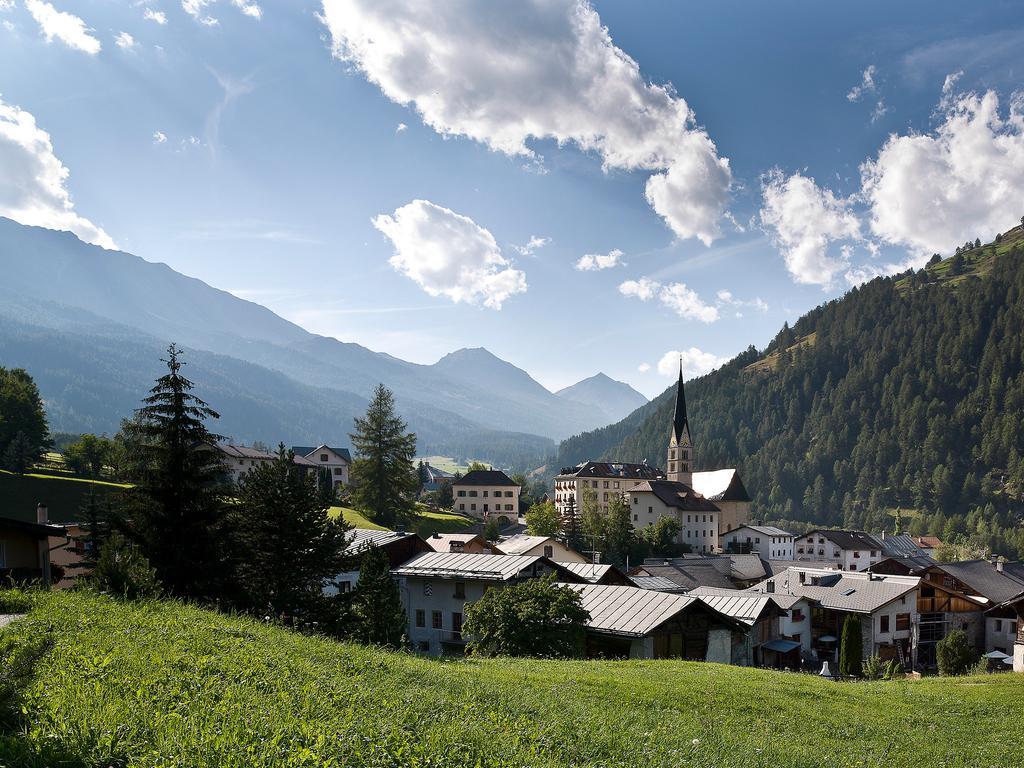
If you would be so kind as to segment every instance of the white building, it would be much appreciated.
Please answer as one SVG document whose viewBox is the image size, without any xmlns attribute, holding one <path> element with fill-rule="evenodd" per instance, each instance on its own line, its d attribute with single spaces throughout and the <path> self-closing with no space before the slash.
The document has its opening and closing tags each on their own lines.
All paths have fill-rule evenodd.
<svg viewBox="0 0 1024 768">
<path fill-rule="evenodd" d="M 568 547 L 552 537 L 517 534 L 498 541 L 495 547 L 500 554 L 520 556 L 542 556 L 560 563 L 585 563 L 589 561 L 583 555 Z"/>
<path fill-rule="evenodd" d="M 254 448 L 222 442 L 206 446 L 216 451 L 221 459 L 222 465 L 230 481 L 237 484 L 241 479 L 256 467 L 271 463 L 278 458 L 276 454 Z M 297 453 L 292 461 L 297 465 L 310 470 L 313 464 Z"/>
<path fill-rule="evenodd" d="M 524 557 L 500 555 L 432 552 L 420 555 L 391 570 L 398 579 L 408 618 L 408 637 L 416 650 L 435 655 L 446 653 L 462 653 L 466 640 L 461 633 L 466 604 L 480 599 L 487 589 L 509 585 L 555 573 L 564 579 L 579 580 L 570 573 L 543 557 Z"/>
<path fill-rule="evenodd" d="M 755 553 L 765 560 L 794 560 L 794 534 L 773 526 L 763 526 L 747 524 L 721 534 L 722 546 L 725 551 L 745 554 L 750 553 Z"/>
<path fill-rule="evenodd" d="M 819 529 L 796 538 L 794 556 L 796 560 L 819 561 L 835 563 L 841 571 L 863 571 L 887 557 L 883 550 L 883 544 L 878 538 L 862 531 L 830 530 Z"/>
<path fill-rule="evenodd" d="M 301 446 L 295 446 L 291 449 L 297 457 L 302 456 L 311 462 L 316 467 L 318 472 L 323 468 L 329 473 L 333 487 L 337 491 L 349 484 L 352 459 L 349 450 L 345 448 L 336 448 L 325 445 L 315 447 Z"/>
<path fill-rule="evenodd" d="M 714 503 L 701 496 L 685 484 L 669 480 L 643 481 L 628 492 L 628 499 L 632 513 L 634 527 L 640 529 L 652 524 L 663 517 L 670 517 L 676 520 L 680 528 L 677 541 L 690 547 L 691 552 L 710 553 L 718 551 L 720 511 Z"/>
<path fill-rule="evenodd" d="M 560 516 L 565 519 L 574 512 L 579 515 L 581 505 L 586 493 L 593 493 L 598 507 L 603 512 L 607 512 L 609 503 L 644 480 L 656 480 L 664 477 L 659 470 L 646 464 L 639 464 L 590 461 L 582 463 L 574 467 L 564 468 L 555 479 L 554 503 Z"/>
<path fill-rule="evenodd" d="M 453 500 L 453 510 L 486 521 L 492 517 L 505 517 L 512 521 L 518 520 L 520 487 L 503 472 L 499 470 L 475 470 L 452 482 Z"/>
</svg>

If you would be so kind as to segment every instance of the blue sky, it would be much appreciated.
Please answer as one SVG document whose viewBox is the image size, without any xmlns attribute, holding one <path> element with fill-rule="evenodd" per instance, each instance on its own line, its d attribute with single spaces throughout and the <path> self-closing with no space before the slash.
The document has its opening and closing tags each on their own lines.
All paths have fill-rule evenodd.
<svg viewBox="0 0 1024 768">
<path fill-rule="evenodd" d="M 875 274 L 885 274 L 1012 226 L 1024 211 L 1024 122 L 1017 107 L 1024 43 L 1021 3 L 604 2 L 446 3 L 424 12 L 426 4 L 393 0 L 235 1 L 0 0 L 0 183 L 0 214 L 30 223 L 71 229 L 87 239 L 117 246 L 267 306 L 308 329 L 426 364 L 461 346 L 484 346 L 555 389 L 601 370 L 653 396 L 666 386 L 680 351 L 693 375 L 753 344 L 763 346 L 784 322 Z"/>
</svg>

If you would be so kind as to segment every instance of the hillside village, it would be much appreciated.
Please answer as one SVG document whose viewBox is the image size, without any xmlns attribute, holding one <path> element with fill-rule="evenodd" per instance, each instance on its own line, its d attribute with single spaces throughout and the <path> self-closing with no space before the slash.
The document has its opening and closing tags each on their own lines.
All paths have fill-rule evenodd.
<svg viewBox="0 0 1024 768">
<path fill-rule="evenodd" d="M 520 510 L 521 486 L 501 470 L 477 467 L 461 475 L 422 465 L 419 470 L 420 494 L 446 494 L 453 510 L 472 524 L 463 532 L 422 535 L 401 529 L 352 529 L 344 548 L 353 568 L 325 581 L 325 593 L 346 595 L 359 588 L 359 559 L 371 551 L 382 553 L 401 597 L 406 641 L 413 650 L 428 655 L 462 655 L 474 639 L 462 629 L 468 608 L 492 591 L 543 579 L 575 591 L 586 614 L 583 655 L 593 658 L 683 659 L 801 671 L 839 678 L 840 654 L 851 626 L 859 636 L 857 646 L 862 664 L 884 664 L 891 674 L 930 674 L 938 669 L 937 647 L 951 632 L 962 631 L 972 653 L 994 671 L 1024 671 L 1024 564 L 999 559 L 938 562 L 938 538 L 822 528 L 798 534 L 752 521 L 757 512 L 736 468 L 699 469 L 700 447 L 692 441 L 683 376 L 680 370 L 671 422 L 666 425 L 666 471 L 644 464 L 588 461 L 563 469 L 555 478 L 550 497 L 559 522 L 557 533 L 534 536 Z M 54 524 L 44 503 L 38 506 L 35 522 L 0 518 L 0 574 L 11 580 L 33 580 L 65 590 L 90 574 L 80 563 L 89 557 L 85 522 Z M 675 554 L 613 565 L 578 534 L 584 509 L 605 517 L 615 508 L 625 510 L 635 531 L 666 527 L 674 537 Z M 348 448 L 293 446 L 287 453 L 295 473 L 339 496 L 349 487 L 352 457 Z M 242 483 L 255 468 L 271 466 L 279 456 L 260 449 L 217 442 L 201 445 L 232 484 Z"/>
</svg>

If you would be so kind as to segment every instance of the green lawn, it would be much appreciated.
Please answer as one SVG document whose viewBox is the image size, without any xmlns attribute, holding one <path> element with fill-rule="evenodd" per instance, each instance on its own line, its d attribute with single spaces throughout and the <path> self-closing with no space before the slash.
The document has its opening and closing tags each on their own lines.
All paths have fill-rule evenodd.
<svg viewBox="0 0 1024 768">
<path fill-rule="evenodd" d="M 39 473 L 29 473 L 22 477 L 0 469 L 0 516 L 32 521 L 36 520 L 36 505 L 41 501 L 48 506 L 50 519 L 59 522 L 77 521 L 91 489 L 102 495 L 123 491 L 128 486 L 114 483 Z"/>
<path fill-rule="evenodd" d="M 422 537 L 428 537 L 434 533 L 447 533 L 464 531 L 476 524 L 475 520 L 456 513 L 432 511 L 420 505 L 419 510 L 420 515 L 414 528 Z M 336 506 L 330 508 L 329 515 L 333 517 L 344 516 L 345 521 L 354 527 L 380 530 L 385 528 L 373 522 L 357 510 L 345 507 Z"/>
<path fill-rule="evenodd" d="M 49 766 L 188 766 L 198 768 L 444 766 L 697 766 L 774 768 L 824 766 L 1019 766 L 1024 733 L 1023 679 L 1012 674 L 892 683 L 831 683 L 809 676 L 686 662 L 567 662 L 512 660 L 437 661 L 334 642 L 171 603 L 126 604 L 81 593 L 41 595 L 29 615 L 0 631 L 0 652 L 6 657 L 44 641 L 50 646 L 23 687 L 5 737 L 0 735 L 0 766 L 26 768 Z"/>
<path fill-rule="evenodd" d="M 429 464 L 439 470 L 455 474 L 457 472 L 465 474 L 468 469 L 468 463 L 464 464 L 460 464 L 453 457 L 437 456 L 429 456 L 427 457 L 417 457 L 416 462 L 422 461 Z"/>
</svg>

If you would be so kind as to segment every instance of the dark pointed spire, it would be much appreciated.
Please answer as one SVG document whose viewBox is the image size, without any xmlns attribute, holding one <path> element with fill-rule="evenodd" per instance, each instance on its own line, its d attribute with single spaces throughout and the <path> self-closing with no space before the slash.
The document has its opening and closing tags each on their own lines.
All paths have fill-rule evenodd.
<svg viewBox="0 0 1024 768">
<path fill-rule="evenodd" d="M 683 432 L 689 433 L 689 429 L 684 387 L 682 363 L 682 359 L 680 357 L 680 368 L 677 389 L 674 415 L 673 422 L 673 435 L 678 443 L 683 443 Z"/>
</svg>

